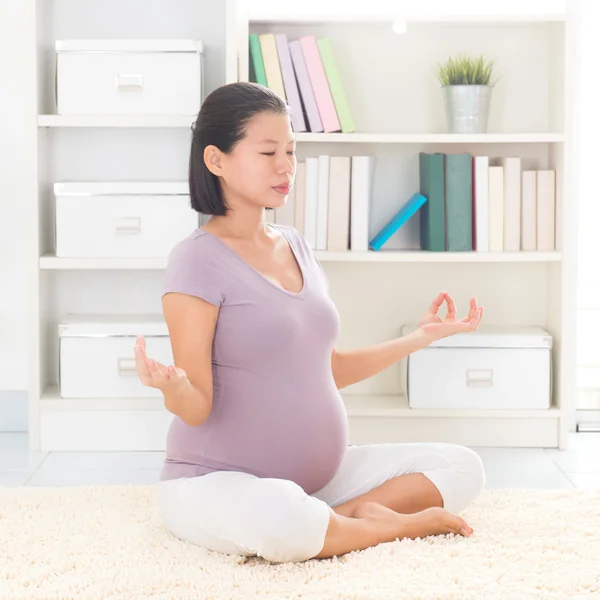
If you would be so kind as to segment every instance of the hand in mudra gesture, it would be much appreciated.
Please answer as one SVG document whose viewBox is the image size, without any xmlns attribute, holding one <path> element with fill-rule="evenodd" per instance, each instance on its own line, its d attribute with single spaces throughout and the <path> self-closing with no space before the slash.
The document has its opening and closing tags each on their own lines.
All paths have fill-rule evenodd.
<svg viewBox="0 0 600 600">
<path fill-rule="evenodd" d="M 146 386 L 157 388 L 163 392 L 170 391 L 184 384 L 188 381 L 187 376 L 184 370 L 173 366 L 167 366 L 148 358 L 146 354 L 146 344 L 143 336 L 138 336 L 134 347 L 134 351 L 137 371 L 140 381 Z"/>
<path fill-rule="evenodd" d="M 418 327 L 428 337 L 433 341 L 459 333 L 464 333 L 474 331 L 478 328 L 483 314 L 483 307 L 478 306 L 475 298 L 470 298 L 470 309 L 467 317 L 460 319 L 456 319 L 456 307 L 454 301 L 450 295 L 444 292 L 440 292 L 432 302 L 427 312 L 420 321 Z M 438 313 L 444 301 L 447 305 L 447 313 L 443 320 Z"/>
</svg>

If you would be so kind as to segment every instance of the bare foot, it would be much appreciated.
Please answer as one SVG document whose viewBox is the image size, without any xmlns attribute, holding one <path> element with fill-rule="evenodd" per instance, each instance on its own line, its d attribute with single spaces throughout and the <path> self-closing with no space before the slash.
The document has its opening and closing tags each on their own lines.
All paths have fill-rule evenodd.
<svg viewBox="0 0 600 600">
<path fill-rule="evenodd" d="M 432 535 L 452 533 L 465 536 L 471 535 L 473 531 L 462 518 L 440 507 L 432 507 L 416 513 L 408 514 L 400 514 L 380 504 L 373 502 L 368 502 L 359 506 L 354 513 L 354 518 L 368 518 L 386 525 L 395 539 L 411 538 L 410 539 L 422 538 Z"/>
</svg>

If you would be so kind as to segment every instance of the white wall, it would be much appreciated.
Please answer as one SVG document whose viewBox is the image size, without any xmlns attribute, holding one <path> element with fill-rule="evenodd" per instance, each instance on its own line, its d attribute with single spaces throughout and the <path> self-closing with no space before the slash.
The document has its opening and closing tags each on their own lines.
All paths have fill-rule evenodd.
<svg viewBox="0 0 600 600">
<path fill-rule="evenodd" d="M 36 186 L 35 166 L 30 156 L 35 152 L 37 135 L 36 114 L 36 87 L 34 75 L 29 69 L 22 69 L 22 64 L 31 64 L 35 50 L 34 28 L 30 25 L 34 17 L 34 0 L 3 0 L 0 4 L 0 72 L 2 83 L 0 87 L 0 330 L 0 390 L 27 390 L 28 280 L 31 261 L 27 254 L 27 203 L 25 199 L 32 196 L 27 189 Z"/>
<path fill-rule="evenodd" d="M 35 0 L 3 0 L 0 4 L 0 72 L 2 79 L 0 90 L 0 390 L 27 390 L 27 360 L 28 274 L 32 262 L 27 255 L 26 237 L 28 233 L 24 198 L 27 186 L 35 185 L 36 175 L 30 156 L 35 151 L 37 131 L 36 122 L 35 82 L 32 74 L 21 69 L 19 58 L 35 51 L 35 41 L 31 36 L 34 30 L 30 25 L 33 18 Z M 451 4 L 444 0 L 424 0 L 418 5 L 411 0 L 372 0 L 368 3 L 358 0 L 348 0 L 342 4 L 337 0 L 303 0 L 301 12 L 322 12 L 331 13 L 350 10 L 371 13 L 395 10 L 421 14 L 478 12 L 501 11 L 507 14 L 521 14 L 533 11 L 549 14 L 563 11 L 569 0 L 506 0 L 501 3 L 484 3 L 479 0 L 455 0 Z M 291 14 L 297 11 L 300 3 L 277 0 L 239 0 L 240 6 L 251 6 L 253 11 L 267 10 Z M 581 0 L 585 4 L 597 4 L 591 0 Z"/>
<path fill-rule="evenodd" d="M 415 15 L 455 15 L 476 13 L 480 15 L 500 13 L 510 15 L 537 14 L 541 12 L 548 15 L 555 14 L 563 14 L 566 6 L 571 0 L 504 0 L 500 2 L 484 2 L 480 0 L 424 0 L 417 2 L 413 0 L 359 0 L 308 0 L 283 2 L 279 0 L 238 0 L 241 8 L 245 8 L 253 13 L 272 12 L 281 15 L 293 15 L 299 12 L 306 14 L 335 14 L 348 13 L 373 15 L 382 12 L 387 14 L 396 13 L 406 16 Z"/>
<path fill-rule="evenodd" d="M 600 353 L 597 346 L 600 335 L 600 271 L 597 264 L 600 253 L 600 238 L 598 231 L 600 224 L 600 204 L 596 177 L 597 167 L 597 141 L 600 134 L 600 115 L 597 97 L 597 82 L 593 76 L 600 53 L 600 40 L 597 29 L 600 18 L 600 3 L 595 0 L 581 0 L 581 20 L 580 61 L 579 65 L 580 87 L 578 110 L 580 123 L 584 124 L 579 131 L 579 149 L 575 175 L 579 185 L 579 250 L 578 279 L 579 283 L 578 345 L 578 371 L 577 375 L 578 391 L 577 408 L 581 410 L 600 410 Z"/>
</svg>

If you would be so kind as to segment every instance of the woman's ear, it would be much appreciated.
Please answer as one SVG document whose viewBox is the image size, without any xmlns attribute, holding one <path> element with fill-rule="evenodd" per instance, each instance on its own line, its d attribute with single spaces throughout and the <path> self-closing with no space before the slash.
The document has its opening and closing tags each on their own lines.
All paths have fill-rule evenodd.
<svg viewBox="0 0 600 600">
<path fill-rule="evenodd" d="M 203 157 L 206 166 L 211 173 L 219 177 L 222 173 L 221 155 L 222 155 L 221 151 L 214 145 L 209 145 L 205 148 Z"/>
</svg>

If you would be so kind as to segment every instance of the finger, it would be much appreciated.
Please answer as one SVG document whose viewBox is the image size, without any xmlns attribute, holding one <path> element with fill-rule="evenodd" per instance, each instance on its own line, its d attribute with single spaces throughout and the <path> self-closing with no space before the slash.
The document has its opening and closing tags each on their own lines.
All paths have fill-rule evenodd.
<svg viewBox="0 0 600 600">
<path fill-rule="evenodd" d="M 157 364 L 158 372 L 159 372 L 162 379 L 169 379 L 168 368 L 167 366 L 163 365 L 160 363 L 155 363 Z"/>
<path fill-rule="evenodd" d="M 469 316 L 472 317 L 476 312 L 478 308 L 476 300 L 476 298 L 472 297 L 470 300 L 470 305 Z"/>
<path fill-rule="evenodd" d="M 448 307 L 446 318 L 451 319 L 455 319 L 456 315 L 456 307 L 455 303 L 453 299 L 449 294 L 445 294 L 445 297 Z"/>
<path fill-rule="evenodd" d="M 483 307 L 479 307 L 478 309 L 477 318 L 476 327 L 478 327 L 482 319 L 483 315 Z"/>
<path fill-rule="evenodd" d="M 136 345 L 140 348 L 143 358 L 147 361 L 149 360 L 147 354 L 146 349 L 146 345 L 145 340 L 143 336 L 138 336 L 136 339 Z"/>
<path fill-rule="evenodd" d="M 468 315 L 464 319 L 460 319 L 464 322 L 468 322 L 476 315 L 478 308 L 477 303 L 475 298 L 471 298 L 470 303 L 470 309 Z"/>
<path fill-rule="evenodd" d="M 148 361 L 152 379 L 155 384 L 160 384 L 164 381 L 164 377 L 162 376 L 157 362 L 151 359 Z"/>
<path fill-rule="evenodd" d="M 429 312 L 433 314 L 437 314 L 440 308 L 444 301 L 445 296 L 445 292 L 439 292 L 438 294 L 431 303 L 429 308 Z"/>
<path fill-rule="evenodd" d="M 137 372 L 141 379 L 146 378 L 151 378 L 151 374 L 148 362 L 145 358 L 141 349 L 137 344 L 134 348 L 134 354 Z"/>
<path fill-rule="evenodd" d="M 473 317 L 469 322 L 468 324 L 472 330 L 478 329 L 477 328 L 480 322 L 481 318 L 482 310 L 478 309 Z"/>
</svg>

